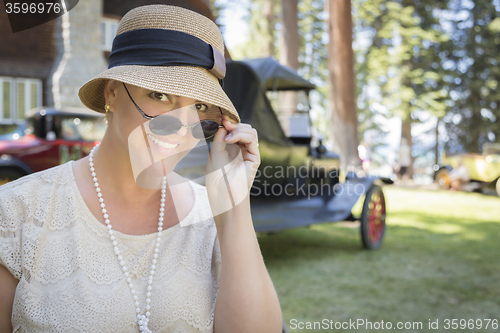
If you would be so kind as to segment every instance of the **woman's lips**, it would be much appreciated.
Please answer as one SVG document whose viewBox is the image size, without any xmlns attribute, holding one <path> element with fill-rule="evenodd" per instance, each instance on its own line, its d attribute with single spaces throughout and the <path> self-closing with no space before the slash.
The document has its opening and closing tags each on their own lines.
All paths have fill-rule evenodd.
<svg viewBox="0 0 500 333">
<path fill-rule="evenodd" d="M 168 142 L 162 141 L 153 136 L 149 134 L 147 134 L 147 135 L 149 139 L 163 148 L 168 149 L 172 149 L 176 148 L 179 144 L 173 144 Z"/>
</svg>

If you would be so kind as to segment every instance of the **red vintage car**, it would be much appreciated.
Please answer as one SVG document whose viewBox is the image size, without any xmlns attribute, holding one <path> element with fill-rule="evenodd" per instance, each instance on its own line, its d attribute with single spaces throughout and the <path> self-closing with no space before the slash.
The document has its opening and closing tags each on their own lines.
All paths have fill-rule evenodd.
<svg viewBox="0 0 500 333">
<path fill-rule="evenodd" d="M 65 108 L 60 110 L 52 108 L 40 107 L 30 111 L 26 120 L 22 123 L 12 132 L 0 136 L 0 185 L 31 173 L 47 169 L 72 160 L 76 160 L 87 155 L 96 142 L 101 140 L 106 128 L 104 116 L 90 110 L 81 108 Z"/>
</svg>

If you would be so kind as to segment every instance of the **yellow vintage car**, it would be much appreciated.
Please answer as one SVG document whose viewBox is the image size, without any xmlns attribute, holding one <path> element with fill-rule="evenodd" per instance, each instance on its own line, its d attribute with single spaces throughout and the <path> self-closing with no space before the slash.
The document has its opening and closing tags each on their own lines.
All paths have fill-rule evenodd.
<svg viewBox="0 0 500 333">
<path fill-rule="evenodd" d="M 459 165 L 460 161 L 467 168 L 472 186 L 473 190 L 480 190 L 486 187 L 495 188 L 498 195 L 500 196 L 500 143 L 488 143 L 483 145 L 483 154 L 470 153 L 451 155 L 444 153 L 441 157 L 441 165 L 436 167 L 435 179 L 441 187 L 447 189 L 450 185 L 450 181 L 448 176 L 451 171 Z"/>
</svg>

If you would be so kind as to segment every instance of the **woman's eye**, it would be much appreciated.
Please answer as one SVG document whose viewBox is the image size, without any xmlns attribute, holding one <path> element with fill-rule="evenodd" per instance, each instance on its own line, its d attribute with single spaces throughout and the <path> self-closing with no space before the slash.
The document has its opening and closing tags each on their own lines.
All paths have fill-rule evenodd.
<svg viewBox="0 0 500 333">
<path fill-rule="evenodd" d="M 205 112 L 208 110 L 208 106 L 205 104 L 196 104 L 196 107 L 198 111 Z"/>
<path fill-rule="evenodd" d="M 169 101 L 168 96 L 166 94 L 157 92 L 153 92 L 149 95 L 153 98 L 159 101 L 163 101 L 164 102 Z"/>
</svg>

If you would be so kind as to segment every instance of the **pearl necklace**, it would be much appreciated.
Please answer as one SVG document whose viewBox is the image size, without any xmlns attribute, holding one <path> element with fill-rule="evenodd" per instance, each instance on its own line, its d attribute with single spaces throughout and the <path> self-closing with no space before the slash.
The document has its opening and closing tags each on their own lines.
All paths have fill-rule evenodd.
<svg viewBox="0 0 500 333">
<path fill-rule="evenodd" d="M 131 281 L 128 270 L 117 246 L 118 244 L 115 238 L 105 206 L 100 187 L 97 179 L 93 162 L 93 157 L 95 150 L 99 145 L 98 143 L 91 151 L 89 155 L 89 163 L 91 175 L 93 178 L 94 184 L 108 231 L 111 240 L 114 247 L 114 251 L 124 274 L 125 278 L 133 298 L 137 316 L 136 318 L 141 332 L 148 333 L 153 333 L 148 327 L 150 312 L 150 301 L 153 280 L 158 256 L 163 227 L 166 186 L 166 176 L 162 177 L 161 190 L 161 197 L 159 219 L 157 237 L 152 261 L 150 273 L 148 280 L 146 304 L 145 308 L 146 312 L 141 315 L 141 311 L 135 289 Z"/>
</svg>

